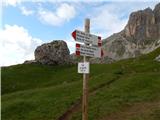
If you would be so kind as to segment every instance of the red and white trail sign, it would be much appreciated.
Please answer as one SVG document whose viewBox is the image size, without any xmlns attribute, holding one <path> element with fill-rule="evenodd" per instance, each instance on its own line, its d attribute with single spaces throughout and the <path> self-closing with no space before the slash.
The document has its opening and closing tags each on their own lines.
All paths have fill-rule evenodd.
<svg viewBox="0 0 160 120">
<path fill-rule="evenodd" d="M 81 42 L 87 44 L 91 44 L 97 46 L 102 46 L 102 41 L 100 36 L 98 36 L 84 32 L 77 30 L 76 30 L 72 32 L 72 37 L 76 40 L 74 41 Z"/>
<path fill-rule="evenodd" d="M 76 55 L 81 56 L 97 57 L 100 58 L 103 56 L 103 52 L 101 48 L 100 47 L 90 46 L 83 45 L 79 44 L 76 43 Z"/>
</svg>

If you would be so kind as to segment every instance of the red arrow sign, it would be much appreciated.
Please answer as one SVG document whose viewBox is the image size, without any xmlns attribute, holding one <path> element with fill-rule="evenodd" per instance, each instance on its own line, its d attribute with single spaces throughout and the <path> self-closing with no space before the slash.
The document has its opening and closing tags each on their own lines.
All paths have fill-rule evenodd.
<svg viewBox="0 0 160 120">
<path fill-rule="evenodd" d="M 102 46 L 102 41 L 100 36 L 98 36 L 87 33 L 77 30 L 76 30 L 72 32 L 72 36 L 75 40 L 76 41 L 88 44 L 91 44 L 97 46 Z"/>
<path fill-rule="evenodd" d="M 103 50 L 99 47 L 91 46 L 87 46 L 79 44 L 76 44 L 76 55 L 81 56 L 86 56 L 95 57 L 99 57 L 99 58 L 103 56 Z"/>
<path fill-rule="evenodd" d="M 76 30 L 72 32 L 72 36 L 75 40 L 76 39 Z"/>
</svg>

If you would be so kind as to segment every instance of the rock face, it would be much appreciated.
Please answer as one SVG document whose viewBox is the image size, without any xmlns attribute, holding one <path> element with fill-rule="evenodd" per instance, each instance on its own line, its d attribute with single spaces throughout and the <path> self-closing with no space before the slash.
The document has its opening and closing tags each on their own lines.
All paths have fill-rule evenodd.
<svg viewBox="0 0 160 120">
<path fill-rule="evenodd" d="M 107 56 L 115 60 L 125 59 L 126 58 L 135 57 L 142 54 L 148 53 L 159 47 L 160 47 L 160 3 L 156 5 L 154 10 L 153 10 L 149 8 L 135 12 L 131 13 L 129 20 L 125 28 L 121 32 L 114 34 L 108 38 L 103 41 L 103 47 L 105 54 L 105 56 Z"/>
<path fill-rule="evenodd" d="M 66 64 L 70 63 L 70 53 L 68 48 L 66 42 L 65 42 L 61 40 L 56 40 L 58 41 L 53 41 L 50 43 L 42 44 L 42 45 L 37 47 L 34 53 L 35 55 L 35 60 L 40 63 L 42 64 L 51 65 L 57 65 Z"/>
<path fill-rule="evenodd" d="M 160 23 L 160 3 L 156 5 L 154 10 L 155 20 L 157 23 Z"/>
<path fill-rule="evenodd" d="M 33 60 L 26 60 L 26 62 L 25 60 L 23 64 L 38 64 L 37 61 Z"/>
<path fill-rule="evenodd" d="M 160 55 L 156 57 L 155 60 L 159 62 L 160 62 Z"/>
<path fill-rule="evenodd" d="M 133 12 L 130 16 L 130 18 L 127 25 L 124 30 L 125 31 L 124 35 L 126 38 L 134 40 L 133 42 L 138 43 L 136 44 L 141 44 L 145 42 L 149 42 L 154 39 L 157 39 L 159 36 L 159 31 L 160 27 L 159 29 L 158 24 L 159 24 L 158 21 L 155 19 L 158 18 L 158 14 L 156 11 L 157 15 L 156 15 L 154 11 L 151 10 L 153 9 L 147 8 L 147 9 L 136 12 Z"/>
<path fill-rule="evenodd" d="M 106 56 L 107 57 L 97 58 L 93 58 L 89 59 L 89 62 L 92 64 L 107 64 L 105 63 L 109 64 L 115 62 L 115 60 L 113 60 L 113 59 Z"/>
</svg>

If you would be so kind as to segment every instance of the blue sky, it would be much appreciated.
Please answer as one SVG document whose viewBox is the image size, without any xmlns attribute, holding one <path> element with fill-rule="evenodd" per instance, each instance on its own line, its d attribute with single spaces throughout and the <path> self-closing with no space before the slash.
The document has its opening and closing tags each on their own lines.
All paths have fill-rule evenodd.
<svg viewBox="0 0 160 120">
<path fill-rule="evenodd" d="M 3 0 L 3 3 L 1 7 L 2 19 L 0 34 L 0 48 L 1 52 L 0 56 L 1 60 L 0 62 L 0 66 L 17 64 L 19 63 L 23 63 L 25 60 L 34 59 L 34 51 L 37 46 L 43 43 L 50 42 L 53 40 L 65 40 L 67 43 L 71 53 L 73 53 L 75 49 L 75 41 L 72 39 L 71 34 L 75 29 L 83 30 L 83 24 L 85 18 L 90 18 L 91 22 L 91 33 L 102 36 L 102 38 L 106 38 L 114 33 L 121 31 L 127 23 L 129 16 L 131 12 L 144 9 L 148 7 L 154 8 L 154 7 L 158 2 L 158 0 L 148 0 L 144 1 L 140 0 L 137 3 L 136 0 L 104 0 L 44 0 Z"/>
</svg>

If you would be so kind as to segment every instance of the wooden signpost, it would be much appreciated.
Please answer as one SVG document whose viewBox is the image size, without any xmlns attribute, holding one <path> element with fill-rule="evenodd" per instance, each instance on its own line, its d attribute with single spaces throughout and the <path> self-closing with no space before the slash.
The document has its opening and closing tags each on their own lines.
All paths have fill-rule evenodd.
<svg viewBox="0 0 160 120">
<path fill-rule="evenodd" d="M 76 55 L 81 56 L 83 56 L 83 61 L 82 63 L 78 63 L 78 73 L 83 73 L 83 91 L 82 108 L 82 120 L 88 120 L 88 88 L 89 72 L 89 62 L 87 62 L 86 57 L 86 56 L 95 57 L 101 58 L 103 56 L 103 52 L 101 48 L 102 43 L 101 38 L 102 37 L 90 34 L 90 19 L 85 19 L 84 33 L 83 31 L 76 30 L 72 32 L 72 37 L 73 37 L 75 41 L 84 43 L 84 45 L 80 44 L 76 44 Z"/>
</svg>

